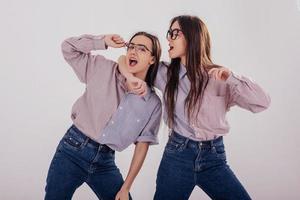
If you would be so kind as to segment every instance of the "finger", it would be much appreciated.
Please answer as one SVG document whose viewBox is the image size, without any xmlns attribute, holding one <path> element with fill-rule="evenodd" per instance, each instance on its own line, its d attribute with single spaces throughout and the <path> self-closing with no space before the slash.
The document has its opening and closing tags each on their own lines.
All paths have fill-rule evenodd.
<svg viewBox="0 0 300 200">
<path fill-rule="evenodd" d="M 209 70 L 208 73 L 210 75 L 214 73 L 217 69 L 215 68 L 213 68 Z"/>
<path fill-rule="evenodd" d="M 115 41 L 123 41 L 125 40 L 121 37 L 113 37 L 112 39 Z"/>
<path fill-rule="evenodd" d="M 125 41 L 121 39 L 117 40 L 114 40 L 115 43 L 125 43 Z"/>
<path fill-rule="evenodd" d="M 224 71 L 221 69 L 220 69 L 217 74 L 217 79 L 220 80 L 222 79 L 222 75 Z"/>
<path fill-rule="evenodd" d="M 116 39 L 121 38 L 121 36 L 117 34 L 113 34 L 112 37 L 112 39 Z"/>
<path fill-rule="evenodd" d="M 115 47 L 119 47 L 118 48 L 126 46 L 125 45 L 125 43 L 119 43 L 121 44 L 115 43 Z"/>
<path fill-rule="evenodd" d="M 146 96 L 147 92 L 147 90 L 144 90 L 144 92 L 142 92 L 140 96 L 143 96 L 141 97 Z"/>
<path fill-rule="evenodd" d="M 143 82 L 139 80 L 135 82 L 135 89 L 139 89 L 142 88 L 143 83 L 141 83 Z"/>
<path fill-rule="evenodd" d="M 117 38 L 114 38 L 115 41 L 123 41 L 125 40 L 121 37 Z"/>
<path fill-rule="evenodd" d="M 142 88 L 135 90 L 135 93 L 140 95 L 140 94 L 144 92 L 144 89 Z"/>
</svg>

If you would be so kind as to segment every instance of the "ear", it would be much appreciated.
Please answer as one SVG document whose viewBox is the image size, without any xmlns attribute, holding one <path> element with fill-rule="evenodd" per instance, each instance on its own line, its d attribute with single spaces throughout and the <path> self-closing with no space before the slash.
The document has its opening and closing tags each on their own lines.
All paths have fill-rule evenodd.
<svg viewBox="0 0 300 200">
<path fill-rule="evenodd" d="M 152 56 L 150 61 L 149 64 L 150 65 L 154 64 L 156 59 L 154 58 L 156 57 Z"/>
</svg>

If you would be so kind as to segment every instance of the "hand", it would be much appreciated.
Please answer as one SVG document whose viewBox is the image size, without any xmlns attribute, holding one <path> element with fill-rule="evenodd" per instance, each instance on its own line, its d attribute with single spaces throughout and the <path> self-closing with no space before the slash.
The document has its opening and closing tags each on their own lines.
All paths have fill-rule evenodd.
<svg viewBox="0 0 300 200">
<path fill-rule="evenodd" d="M 138 78 L 131 74 L 131 76 L 127 77 L 127 81 L 126 79 L 127 85 L 129 90 L 136 94 L 140 96 L 145 96 L 147 93 L 147 86 L 146 82 Z"/>
<path fill-rule="evenodd" d="M 129 200 L 129 191 L 125 189 L 121 189 L 117 194 L 115 198 L 115 200 Z"/>
<path fill-rule="evenodd" d="M 130 73 L 127 71 L 128 67 L 126 63 L 126 56 L 123 55 L 119 57 L 118 62 L 120 72 L 126 77 L 126 82 L 129 90 L 140 96 L 145 96 L 147 93 L 147 86 L 146 82 L 136 77 L 131 73 Z"/>
<path fill-rule="evenodd" d="M 208 71 L 208 74 L 212 76 L 215 80 L 219 80 L 226 81 L 230 75 L 231 73 L 231 72 L 228 68 L 222 67 L 218 68 L 213 68 Z"/>
<path fill-rule="evenodd" d="M 116 34 L 111 34 L 109 35 L 105 35 L 105 36 L 104 40 L 106 45 L 110 47 L 119 48 L 123 47 L 124 45 L 125 47 L 125 42 L 121 36 Z"/>
</svg>

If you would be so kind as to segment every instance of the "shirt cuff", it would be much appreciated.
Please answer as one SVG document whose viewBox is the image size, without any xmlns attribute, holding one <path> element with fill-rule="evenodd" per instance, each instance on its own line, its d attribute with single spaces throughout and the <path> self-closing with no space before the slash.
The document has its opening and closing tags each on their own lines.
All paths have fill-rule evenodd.
<svg viewBox="0 0 300 200">
<path fill-rule="evenodd" d="M 157 137 L 153 136 L 139 136 L 136 141 L 135 143 L 138 142 L 149 142 L 150 145 L 155 145 L 159 144 Z"/>
<path fill-rule="evenodd" d="M 106 50 L 108 48 L 106 44 L 105 45 L 105 41 L 104 39 L 105 35 L 100 35 L 98 36 L 94 36 L 94 49 L 97 50 Z"/>
</svg>

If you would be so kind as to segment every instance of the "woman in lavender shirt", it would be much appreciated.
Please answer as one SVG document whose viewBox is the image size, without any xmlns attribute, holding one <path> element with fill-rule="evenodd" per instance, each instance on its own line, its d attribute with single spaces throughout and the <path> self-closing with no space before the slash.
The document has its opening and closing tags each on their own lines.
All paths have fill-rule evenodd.
<svg viewBox="0 0 300 200">
<path fill-rule="evenodd" d="M 146 156 L 149 144 L 157 144 L 157 134 L 161 117 L 161 104 L 160 100 L 152 88 L 154 83 L 158 68 L 161 51 L 157 37 L 144 32 L 137 32 L 127 44 L 119 35 L 102 35 L 98 36 L 84 35 L 67 39 L 62 44 L 62 50 L 65 59 L 73 69 L 81 82 L 86 84 L 85 92 L 73 105 L 71 117 L 73 124 L 61 140 L 57 148 L 48 172 L 45 199 L 59 199 L 63 200 L 70 199 L 77 188 L 84 183 L 90 186 L 100 200 L 126 200 L 130 198 L 129 191 L 132 184 L 141 167 Z M 131 77 L 126 81 L 124 76 L 118 70 L 118 64 L 100 55 L 92 55 L 91 50 L 103 50 L 109 47 L 118 48 L 126 46 L 127 48 L 126 61 L 135 77 Z M 132 143 L 136 144 L 134 153 L 128 174 L 124 182 L 115 162 L 115 151 L 122 151 Z M 144 85 L 135 84 L 137 79 L 146 81 Z M 132 89 L 136 90 L 140 95 L 132 94 Z"/>
<path fill-rule="evenodd" d="M 163 97 L 165 108 L 164 119 L 171 130 L 169 140 L 166 147 L 158 170 L 154 200 L 187 200 L 196 185 L 200 187 L 207 195 L 213 199 L 242 200 L 251 198 L 227 163 L 223 140 L 223 136 L 229 132 L 229 126 L 226 118 L 226 114 L 232 106 L 236 105 L 254 113 L 260 112 L 269 107 L 270 99 L 260 86 L 248 78 L 233 73 L 230 69 L 214 64 L 211 59 L 210 50 L 210 37 L 206 26 L 198 17 L 185 15 L 173 18 L 167 33 L 167 39 L 169 43 L 169 51 L 170 63 L 162 62 L 159 67 L 157 77 L 154 85 L 163 92 Z M 119 67 L 126 69 L 124 59 L 119 59 Z"/>
</svg>

